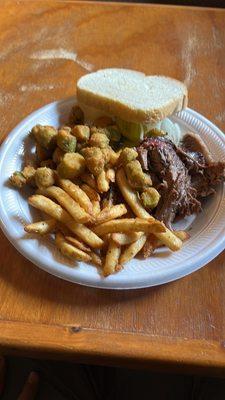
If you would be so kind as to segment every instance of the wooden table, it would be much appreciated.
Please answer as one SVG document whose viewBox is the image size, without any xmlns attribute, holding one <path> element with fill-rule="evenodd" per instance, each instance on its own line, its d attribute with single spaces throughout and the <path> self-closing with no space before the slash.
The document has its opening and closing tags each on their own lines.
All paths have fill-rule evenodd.
<svg viewBox="0 0 225 400">
<path fill-rule="evenodd" d="M 209 118 L 221 128 L 225 128 L 224 94 L 225 84 L 225 10 L 204 9 L 183 7 L 60 1 L 2 1 L 0 11 L 0 92 L 1 138 L 5 138 L 12 128 L 31 112 L 45 104 L 74 94 L 76 80 L 86 72 L 106 67 L 121 67 L 138 69 L 150 74 L 165 74 L 185 81 L 189 88 L 190 96 L 190 106 Z M 86 288 L 60 280 L 38 269 L 17 252 L 0 232 L 0 346 L 5 353 L 9 353 L 71 359 L 76 361 L 145 367 L 150 368 L 225 375 L 225 258 L 223 253 L 206 267 L 183 279 L 163 286 L 138 291 L 109 291 Z"/>
</svg>

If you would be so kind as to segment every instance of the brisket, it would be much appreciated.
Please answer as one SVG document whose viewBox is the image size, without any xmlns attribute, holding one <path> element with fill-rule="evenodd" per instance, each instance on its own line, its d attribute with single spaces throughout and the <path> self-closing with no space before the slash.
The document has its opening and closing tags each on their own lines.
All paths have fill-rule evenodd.
<svg viewBox="0 0 225 400">
<path fill-rule="evenodd" d="M 142 167 L 146 172 L 150 173 L 154 185 L 161 195 L 160 201 L 155 211 L 155 217 L 164 222 L 169 228 L 176 216 L 183 217 L 201 211 L 201 204 L 200 199 L 213 193 L 217 184 L 224 180 L 225 163 L 219 162 L 213 162 L 212 157 L 205 144 L 198 135 L 191 133 L 186 134 L 180 147 L 176 147 L 170 140 L 164 137 L 156 137 L 146 138 L 137 149 Z"/>
</svg>

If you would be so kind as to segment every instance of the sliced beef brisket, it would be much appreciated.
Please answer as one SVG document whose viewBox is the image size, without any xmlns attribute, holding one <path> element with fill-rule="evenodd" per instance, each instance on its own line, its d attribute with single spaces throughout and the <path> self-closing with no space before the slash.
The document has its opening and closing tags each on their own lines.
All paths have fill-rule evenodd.
<svg viewBox="0 0 225 400">
<path fill-rule="evenodd" d="M 160 193 L 161 198 L 155 212 L 156 218 L 163 221 L 169 228 L 175 216 L 183 216 L 190 215 L 201 210 L 200 198 L 208 195 L 214 192 L 214 187 L 224 179 L 225 163 L 214 163 L 206 146 L 201 140 L 197 141 L 199 136 L 191 133 L 184 136 L 182 145 L 178 148 L 169 140 L 164 137 L 154 137 L 145 139 L 138 148 L 139 159 L 144 170 L 150 173 L 154 185 Z"/>
</svg>

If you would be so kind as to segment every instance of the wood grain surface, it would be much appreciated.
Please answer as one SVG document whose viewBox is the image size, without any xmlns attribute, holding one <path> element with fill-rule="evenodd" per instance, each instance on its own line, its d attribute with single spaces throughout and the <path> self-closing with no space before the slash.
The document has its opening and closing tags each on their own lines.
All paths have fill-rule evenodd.
<svg viewBox="0 0 225 400">
<path fill-rule="evenodd" d="M 137 69 L 149 74 L 163 74 L 185 81 L 189 88 L 190 106 L 209 118 L 221 128 L 225 128 L 225 100 L 224 96 L 225 82 L 225 10 L 204 9 L 166 6 L 55 1 L 3 1 L 0 8 L 0 92 L 1 140 L 3 140 L 14 126 L 30 113 L 45 104 L 74 94 L 76 80 L 86 72 L 106 67 L 121 67 Z M 148 367 L 183 368 L 190 371 L 196 370 L 224 375 L 225 359 L 224 341 L 225 337 L 225 258 L 223 253 L 206 267 L 193 274 L 178 281 L 159 287 L 134 291 L 109 291 L 86 288 L 60 280 L 38 269 L 17 252 L 0 232 L 0 344 L 4 352 L 16 352 L 20 354 L 65 357 L 93 362 L 125 364 L 130 366 L 141 365 Z"/>
</svg>

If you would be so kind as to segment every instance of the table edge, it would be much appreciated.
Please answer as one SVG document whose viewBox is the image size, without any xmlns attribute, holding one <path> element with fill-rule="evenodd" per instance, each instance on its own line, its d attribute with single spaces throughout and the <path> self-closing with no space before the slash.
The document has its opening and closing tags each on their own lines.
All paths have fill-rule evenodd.
<svg viewBox="0 0 225 400">
<path fill-rule="evenodd" d="M 182 9 L 186 10 L 211 11 L 216 11 L 225 13 L 225 9 L 221 7 L 200 6 L 188 5 L 169 4 L 155 3 L 144 3 L 132 2 L 132 3 L 127 1 L 123 2 L 115 1 L 83 0 L 56 0 L 59 2 L 65 3 L 69 3 L 81 5 L 89 4 L 102 5 L 116 5 L 121 7 L 124 6 L 129 6 L 156 8 L 163 8 Z M 43 1 L 41 0 L 31 0 L 34 1 Z M 24 1 L 26 0 L 21 0 Z"/>
<path fill-rule="evenodd" d="M 77 362 L 105 365 L 125 366 L 131 368 L 140 368 L 151 369 L 157 371 L 170 371 L 182 373 L 197 373 L 208 375 L 225 376 L 225 342 L 205 340 L 181 338 L 174 338 L 126 332 L 118 332 L 106 330 L 94 330 L 72 325 L 52 325 L 15 321 L 8 321 L 2 320 L 0 323 L 0 351 L 6 355 L 14 355 L 52 359 L 59 359 Z"/>
</svg>

